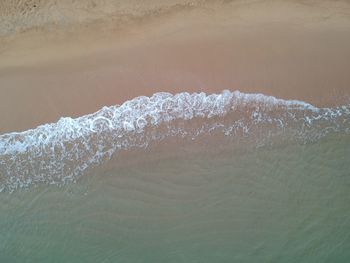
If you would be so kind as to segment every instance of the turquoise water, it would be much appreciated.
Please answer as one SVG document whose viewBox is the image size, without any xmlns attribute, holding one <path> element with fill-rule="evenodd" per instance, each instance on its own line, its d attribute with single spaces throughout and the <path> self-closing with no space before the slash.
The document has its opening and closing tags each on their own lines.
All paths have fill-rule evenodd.
<svg viewBox="0 0 350 263">
<path fill-rule="evenodd" d="M 348 262 L 350 258 L 350 189 L 349 136 L 338 136 L 325 139 L 315 144 L 302 145 L 280 144 L 276 146 L 257 149 L 244 149 L 225 141 L 180 144 L 169 153 L 166 142 L 162 147 L 156 146 L 144 152 L 138 151 L 114 160 L 112 165 L 102 170 L 95 170 L 77 183 L 62 187 L 43 186 L 10 194 L 2 193 L 0 208 L 0 262 Z"/>
</svg>

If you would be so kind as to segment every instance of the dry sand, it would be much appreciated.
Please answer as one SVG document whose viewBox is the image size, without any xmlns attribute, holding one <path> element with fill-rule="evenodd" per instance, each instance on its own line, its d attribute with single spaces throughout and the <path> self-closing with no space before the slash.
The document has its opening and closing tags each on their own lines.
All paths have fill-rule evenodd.
<svg viewBox="0 0 350 263">
<path fill-rule="evenodd" d="M 347 99 L 350 92 L 350 3 L 339 1 L 205 1 L 197 5 L 177 5 L 154 14 L 146 12 L 124 23 L 118 20 L 98 20 L 74 26 L 74 20 L 71 25 L 37 26 L 10 34 L 0 36 L 0 133 L 29 129 L 41 124 L 55 121 L 62 116 L 78 116 L 95 111 L 105 105 L 117 104 L 140 95 L 149 95 L 158 91 L 178 92 L 183 91 L 195 91 L 216 92 L 226 89 L 248 92 L 259 92 L 287 99 L 300 99 L 319 105 L 335 104 Z"/>
</svg>

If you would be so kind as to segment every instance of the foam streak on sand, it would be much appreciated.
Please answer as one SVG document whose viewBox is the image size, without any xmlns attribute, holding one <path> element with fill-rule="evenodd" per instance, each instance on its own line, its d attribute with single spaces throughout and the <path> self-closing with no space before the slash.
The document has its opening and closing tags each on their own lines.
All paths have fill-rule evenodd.
<svg viewBox="0 0 350 263">
<path fill-rule="evenodd" d="M 219 94 L 206 95 L 205 93 L 181 93 L 174 95 L 167 93 L 157 93 L 150 97 L 141 96 L 126 102 L 120 106 L 104 107 L 95 113 L 74 119 L 68 117 L 62 118 L 56 123 L 43 125 L 29 131 L 8 133 L 0 136 L 0 191 L 13 191 L 20 188 L 41 183 L 61 185 L 75 180 L 89 168 L 98 165 L 111 158 L 112 155 L 120 150 L 138 147 L 147 147 L 150 142 L 161 140 L 170 136 L 180 136 L 194 138 L 202 134 L 210 133 L 214 131 L 221 132 L 228 136 L 244 136 L 257 138 L 258 145 L 274 136 L 280 135 L 286 139 L 304 143 L 317 140 L 330 133 L 350 133 L 350 105 L 331 108 L 317 108 L 305 102 L 293 100 L 284 100 L 261 94 L 246 94 L 238 91 L 232 92 L 226 90 Z"/>
</svg>

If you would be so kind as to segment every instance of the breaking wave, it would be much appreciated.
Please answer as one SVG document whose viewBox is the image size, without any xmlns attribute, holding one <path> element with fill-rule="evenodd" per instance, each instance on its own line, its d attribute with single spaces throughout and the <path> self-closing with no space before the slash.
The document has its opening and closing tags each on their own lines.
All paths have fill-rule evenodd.
<svg viewBox="0 0 350 263">
<path fill-rule="evenodd" d="M 56 123 L 46 124 L 30 130 L 0 135 L 0 192 L 5 191 L 11 192 L 19 188 L 25 188 L 39 183 L 63 185 L 68 182 L 73 182 L 89 168 L 99 165 L 109 159 L 120 150 L 146 147 L 152 142 L 173 136 L 188 137 L 194 139 L 200 135 L 214 132 L 218 132 L 228 136 L 241 136 L 255 138 L 256 146 L 262 145 L 275 136 L 280 135 L 286 140 L 290 140 L 300 143 L 314 142 L 331 133 L 350 133 L 350 104 L 332 108 L 318 108 L 304 102 L 295 100 L 284 100 L 261 94 L 247 94 L 236 91 L 232 92 L 226 90 L 219 94 L 194 93 L 190 94 L 186 92 L 173 95 L 165 92 L 157 93 L 150 97 L 143 96 L 135 98 L 120 105 L 105 107 L 95 113 L 76 118 L 63 117 Z"/>
</svg>

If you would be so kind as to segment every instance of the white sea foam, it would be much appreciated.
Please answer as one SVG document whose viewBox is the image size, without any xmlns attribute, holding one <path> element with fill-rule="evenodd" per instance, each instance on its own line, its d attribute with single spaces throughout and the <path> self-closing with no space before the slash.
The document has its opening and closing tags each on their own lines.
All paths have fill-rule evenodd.
<svg viewBox="0 0 350 263">
<path fill-rule="evenodd" d="M 160 140 L 170 136 L 190 136 L 194 138 L 201 134 L 210 132 L 214 130 L 221 132 L 228 136 L 248 135 L 255 136 L 259 133 L 262 140 L 268 135 L 275 134 L 286 134 L 289 138 L 300 142 L 315 141 L 332 132 L 350 132 L 350 105 L 332 108 L 318 108 L 304 102 L 295 100 L 284 100 L 261 94 L 247 94 L 237 91 L 231 92 L 226 90 L 219 94 L 194 93 L 190 94 L 186 92 L 173 95 L 165 92 L 157 93 L 150 97 L 141 96 L 126 102 L 119 106 L 104 107 L 97 112 L 74 119 L 69 117 L 62 118 L 56 123 L 46 124 L 27 131 L 9 133 L 0 136 L 0 191 L 11 191 L 34 184 L 41 183 L 62 185 L 67 182 L 74 181 L 89 168 L 100 164 L 107 160 L 114 154 L 120 150 L 136 147 L 146 147 L 150 142 Z M 192 120 L 202 120 L 195 125 Z"/>
</svg>

